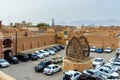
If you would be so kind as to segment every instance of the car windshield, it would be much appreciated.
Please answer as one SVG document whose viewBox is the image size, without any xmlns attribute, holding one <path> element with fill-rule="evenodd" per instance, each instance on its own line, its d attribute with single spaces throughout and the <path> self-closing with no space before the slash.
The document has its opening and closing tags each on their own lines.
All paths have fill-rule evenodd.
<svg viewBox="0 0 120 80">
<path fill-rule="evenodd" d="M 106 48 L 107 50 L 111 50 L 111 48 Z"/>
<path fill-rule="evenodd" d="M 16 60 L 17 58 L 16 57 L 12 57 L 12 59 Z"/>
<path fill-rule="evenodd" d="M 28 58 L 28 55 L 24 55 L 24 58 Z"/>
<path fill-rule="evenodd" d="M 47 51 L 41 51 L 39 52 L 45 53 Z"/>
<path fill-rule="evenodd" d="M 110 66 L 105 65 L 103 66 L 108 68 L 111 69 L 111 67 Z"/>
<path fill-rule="evenodd" d="M 104 60 L 101 59 L 96 59 L 93 61 L 100 62 Z"/>
<path fill-rule="evenodd" d="M 0 63 L 3 63 L 7 61 L 3 59 L 1 61 L 0 59 Z"/>
<path fill-rule="evenodd" d="M 114 63 L 112 64 L 115 66 L 120 66 L 120 64 Z"/>
<path fill-rule="evenodd" d="M 119 62 L 120 60 L 120 58 L 115 59 L 117 58 L 113 59 L 113 61 Z"/>
<path fill-rule="evenodd" d="M 37 54 L 34 53 L 31 55 L 35 56 Z"/>
<path fill-rule="evenodd" d="M 45 63 L 43 62 L 41 62 L 37 65 L 45 65 Z"/>
<path fill-rule="evenodd" d="M 89 49 L 97 49 L 93 47 L 92 47 Z"/>
<path fill-rule="evenodd" d="M 113 70 L 110 69 L 106 70 L 110 73 L 113 73 Z"/>
<path fill-rule="evenodd" d="M 50 65 L 49 67 L 48 65 L 47 69 L 51 69 Z"/>
<path fill-rule="evenodd" d="M 73 77 L 72 76 L 74 75 L 72 74 L 65 74 L 65 76 Z"/>
</svg>

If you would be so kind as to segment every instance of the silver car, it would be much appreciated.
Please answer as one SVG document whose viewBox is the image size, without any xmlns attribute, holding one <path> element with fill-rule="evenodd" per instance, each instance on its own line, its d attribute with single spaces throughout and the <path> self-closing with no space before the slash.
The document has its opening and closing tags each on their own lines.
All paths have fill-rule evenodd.
<svg viewBox="0 0 120 80">
<path fill-rule="evenodd" d="M 39 57 L 37 58 L 44 58 L 44 54 L 43 54 L 38 51 L 33 52 Z"/>
<path fill-rule="evenodd" d="M 99 67 L 101 68 L 97 69 L 98 72 L 103 75 L 110 79 L 117 79 L 119 76 L 120 75 L 116 72 L 106 67 Z"/>
<path fill-rule="evenodd" d="M 103 65 L 105 62 L 106 61 L 102 58 L 94 58 L 93 63 L 93 67 L 96 67 L 98 65 Z"/>
<path fill-rule="evenodd" d="M 42 50 L 38 51 L 43 54 L 45 56 L 49 56 L 49 53 L 46 51 Z"/>
<path fill-rule="evenodd" d="M 8 61 L 4 59 L 0 59 L 0 67 L 6 67 L 10 66 L 9 62 L 6 62 Z"/>
</svg>

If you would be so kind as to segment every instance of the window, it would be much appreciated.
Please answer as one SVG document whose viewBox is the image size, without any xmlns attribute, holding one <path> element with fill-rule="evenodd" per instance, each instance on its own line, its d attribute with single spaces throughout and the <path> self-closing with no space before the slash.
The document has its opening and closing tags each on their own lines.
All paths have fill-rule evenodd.
<svg viewBox="0 0 120 80">
<path fill-rule="evenodd" d="M 94 73 L 90 71 L 86 71 L 89 73 L 93 75 Z"/>
<path fill-rule="evenodd" d="M 68 37 L 68 32 L 66 31 L 64 31 L 64 37 Z"/>
<path fill-rule="evenodd" d="M 53 68 L 54 69 L 55 69 L 54 65 Z"/>
<path fill-rule="evenodd" d="M 99 70 L 103 72 L 105 70 L 101 69 Z"/>
<path fill-rule="evenodd" d="M 75 76 L 77 76 L 76 72 L 74 75 Z"/>
<path fill-rule="evenodd" d="M 109 72 L 105 70 L 105 73 L 107 73 Z"/>
</svg>

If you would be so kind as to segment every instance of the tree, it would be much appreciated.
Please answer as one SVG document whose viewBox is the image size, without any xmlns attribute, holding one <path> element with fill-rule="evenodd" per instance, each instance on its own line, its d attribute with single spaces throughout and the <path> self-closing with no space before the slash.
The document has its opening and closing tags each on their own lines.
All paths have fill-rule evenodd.
<svg viewBox="0 0 120 80">
<path fill-rule="evenodd" d="M 49 27 L 49 24 L 45 23 L 40 23 L 35 26 L 37 27 Z"/>
</svg>

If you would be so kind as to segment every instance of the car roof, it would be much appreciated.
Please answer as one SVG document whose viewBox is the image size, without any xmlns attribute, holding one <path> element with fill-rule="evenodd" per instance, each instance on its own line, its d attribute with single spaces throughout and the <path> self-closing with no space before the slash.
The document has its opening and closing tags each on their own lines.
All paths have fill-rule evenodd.
<svg viewBox="0 0 120 80">
<path fill-rule="evenodd" d="M 94 60 L 99 59 L 99 60 L 103 60 L 103 58 L 102 58 L 96 57 L 98 58 L 94 58 Z"/>
<path fill-rule="evenodd" d="M 100 69 L 109 70 L 111 70 L 107 67 L 102 66 L 101 68 L 100 66 Z"/>
<path fill-rule="evenodd" d="M 85 71 L 90 71 L 95 72 L 95 70 L 93 69 L 88 69 Z"/>
<path fill-rule="evenodd" d="M 57 66 L 54 64 L 49 64 L 51 65 L 47 65 L 50 67 Z"/>
<path fill-rule="evenodd" d="M 79 71 L 68 70 L 70 71 L 68 71 L 64 73 L 70 75 L 75 73 Z"/>
</svg>

